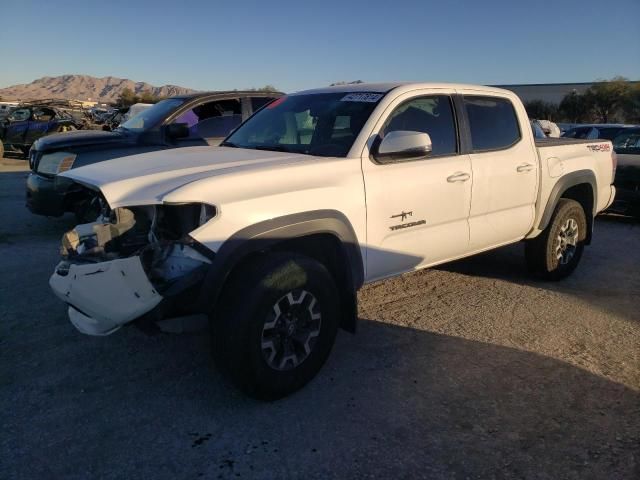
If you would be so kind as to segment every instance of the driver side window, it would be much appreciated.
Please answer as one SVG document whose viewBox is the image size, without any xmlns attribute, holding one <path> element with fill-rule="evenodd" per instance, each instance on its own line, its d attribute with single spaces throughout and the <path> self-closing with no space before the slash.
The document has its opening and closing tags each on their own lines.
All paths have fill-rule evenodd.
<svg viewBox="0 0 640 480">
<path fill-rule="evenodd" d="M 55 115 L 54 111 L 47 108 L 42 108 L 35 110 L 33 113 L 33 119 L 36 121 L 47 122 L 52 120 Z"/>
<path fill-rule="evenodd" d="M 426 133 L 430 136 L 432 143 L 432 153 L 429 157 L 452 155 L 457 154 L 458 150 L 457 134 L 452 102 L 448 95 L 438 95 L 414 98 L 398 106 L 389 117 L 380 132 L 382 138 L 391 131 L 410 131 Z"/>
<path fill-rule="evenodd" d="M 178 116 L 172 123 L 186 123 L 189 128 L 189 138 L 221 138 L 225 137 L 242 122 L 242 114 L 241 103 L 239 99 L 227 99 L 200 104 L 185 112 Z"/>
</svg>

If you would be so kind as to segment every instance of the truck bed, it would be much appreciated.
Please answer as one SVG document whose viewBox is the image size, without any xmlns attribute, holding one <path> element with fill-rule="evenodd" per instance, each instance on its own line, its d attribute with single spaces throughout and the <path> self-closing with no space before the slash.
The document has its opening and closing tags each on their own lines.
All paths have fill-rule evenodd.
<svg viewBox="0 0 640 480">
<path fill-rule="evenodd" d="M 584 139 L 562 138 L 547 138 L 543 139 L 536 139 L 535 142 L 536 147 L 540 148 L 547 147 L 552 147 L 565 145 L 586 144 L 602 142 L 609 140 L 599 139 Z"/>
</svg>

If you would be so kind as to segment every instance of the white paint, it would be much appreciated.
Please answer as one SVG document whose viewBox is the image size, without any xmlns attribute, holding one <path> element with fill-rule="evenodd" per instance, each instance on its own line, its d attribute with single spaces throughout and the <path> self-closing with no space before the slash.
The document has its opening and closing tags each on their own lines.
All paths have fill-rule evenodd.
<svg viewBox="0 0 640 480">
<path fill-rule="evenodd" d="M 123 325 L 151 310 L 162 300 L 162 296 L 157 293 L 149 281 L 142 267 L 139 257 L 135 256 L 101 263 L 70 265 L 68 274 L 64 276 L 54 272 L 49 281 L 52 291 L 63 301 L 75 307 L 85 314 L 69 308 L 70 319 L 81 332 L 93 335 L 102 335 L 111 333 Z"/>
<path fill-rule="evenodd" d="M 221 147 L 197 147 L 166 150 L 107 161 L 65 172 L 64 176 L 101 190 L 111 207 L 191 202 L 202 202 L 217 206 L 217 216 L 191 233 L 192 237 L 214 252 L 230 237 L 241 229 L 259 222 L 295 213 L 326 209 L 335 210 L 345 215 L 353 227 L 362 252 L 368 281 L 446 262 L 539 234 L 536 229 L 554 185 L 562 176 L 577 170 L 594 171 L 598 186 L 597 212 L 603 210 L 612 200 L 611 153 L 590 151 L 586 144 L 554 145 L 536 148 L 524 107 L 514 93 L 496 88 L 443 84 L 384 84 L 332 87 L 317 92 L 390 92 L 380 100 L 345 158 L 335 158 Z M 379 166 L 369 159 L 369 150 L 376 135 L 393 109 L 401 103 L 417 96 L 456 93 L 495 96 L 509 99 L 515 106 L 523 134 L 520 142 L 506 150 L 435 158 Z M 51 287 L 65 302 L 68 289 L 79 308 L 98 321 L 109 322 L 84 329 L 105 333 L 147 311 L 160 301 L 160 295 L 149 293 L 150 285 L 138 261 L 133 258 L 120 260 L 133 268 L 129 283 L 115 274 L 114 262 L 89 266 L 74 266 L 74 275 L 107 265 L 110 269 L 98 275 L 67 278 L 53 274 Z M 144 300 L 132 299 L 132 291 L 146 290 Z M 90 324 L 74 314 L 74 323 Z M 390 228 L 414 222 L 409 228 Z"/>
</svg>

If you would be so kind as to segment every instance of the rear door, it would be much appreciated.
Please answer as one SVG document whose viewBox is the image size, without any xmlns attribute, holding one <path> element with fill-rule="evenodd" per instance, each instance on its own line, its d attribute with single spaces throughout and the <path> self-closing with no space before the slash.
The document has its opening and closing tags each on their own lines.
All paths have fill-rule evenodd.
<svg viewBox="0 0 640 480">
<path fill-rule="evenodd" d="M 470 230 L 470 252 L 481 250 L 519 240 L 531 229 L 534 221 L 538 179 L 538 158 L 526 113 L 518 101 L 518 108 L 509 98 L 484 94 L 464 93 L 463 98 L 471 145 L 470 159 L 473 172 L 472 200 L 469 220 Z"/>
<path fill-rule="evenodd" d="M 469 236 L 468 219 L 471 197 L 472 174 L 469 156 L 461 153 L 455 110 L 452 99 L 453 90 L 430 91 L 406 93 L 395 99 L 382 116 L 373 133 L 381 138 L 392 131 L 415 131 L 429 133 L 433 146 L 432 154 L 420 160 L 381 163 L 371 158 L 366 147 L 362 160 L 362 164 L 366 193 L 367 217 L 367 279 L 372 280 L 451 259 L 463 255 L 468 247 Z"/>
</svg>

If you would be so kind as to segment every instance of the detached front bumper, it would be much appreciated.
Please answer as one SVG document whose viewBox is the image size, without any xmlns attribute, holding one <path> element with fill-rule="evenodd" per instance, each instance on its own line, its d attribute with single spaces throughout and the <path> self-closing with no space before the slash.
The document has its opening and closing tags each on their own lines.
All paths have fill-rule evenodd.
<svg viewBox="0 0 640 480">
<path fill-rule="evenodd" d="M 54 293 L 69 306 L 68 313 L 71 322 L 80 332 L 91 335 L 107 335 L 117 330 L 123 325 L 138 318 L 151 310 L 161 302 L 163 298 L 156 290 L 147 277 L 139 257 L 135 256 L 106 262 L 85 264 L 71 264 L 63 261 L 57 267 L 49 282 Z"/>
</svg>

